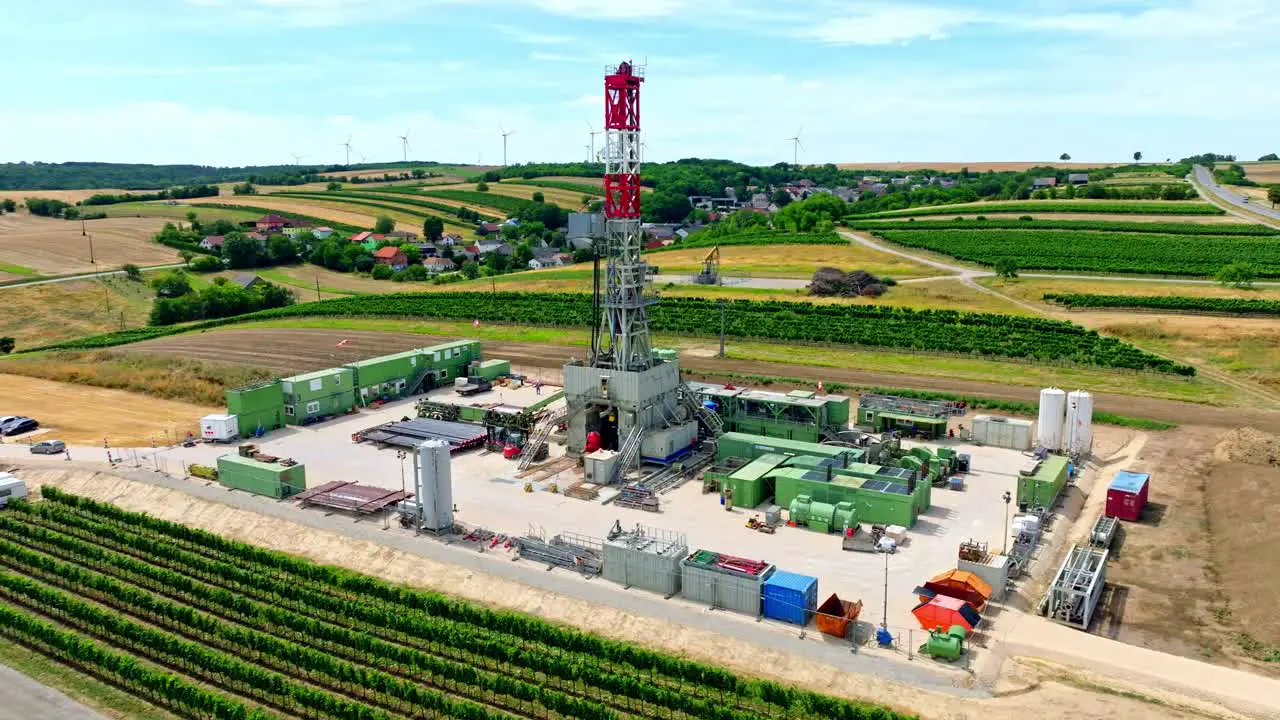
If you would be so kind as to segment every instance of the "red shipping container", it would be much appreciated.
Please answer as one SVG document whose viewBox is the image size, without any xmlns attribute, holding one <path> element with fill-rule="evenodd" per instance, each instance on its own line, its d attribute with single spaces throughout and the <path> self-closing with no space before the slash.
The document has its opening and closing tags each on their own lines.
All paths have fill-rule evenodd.
<svg viewBox="0 0 1280 720">
<path fill-rule="evenodd" d="M 1139 521 L 1148 498 L 1150 475 L 1146 473 L 1136 473 L 1128 471 L 1122 471 L 1117 473 L 1108 488 L 1106 502 L 1106 515 L 1128 521 Z"/>
</svg>

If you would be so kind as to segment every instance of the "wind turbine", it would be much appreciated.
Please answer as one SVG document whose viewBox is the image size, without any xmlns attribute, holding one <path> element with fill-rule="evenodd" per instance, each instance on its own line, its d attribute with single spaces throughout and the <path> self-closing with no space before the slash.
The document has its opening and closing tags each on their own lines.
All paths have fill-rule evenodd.
<svg viewBox="0 0 1280 720">
<path fill-rule="evenodd" d="M 346 158 L 345 165 L 350 166 L 351 143 L 350 142 L 352 136 L 349 134 L 346 142 L 339 144 L 339 147 L 345 147 L 345 156 Z"/>
<path fill-rule="evenodd" d="M 291 152 L 290 154 L 295 160 L 295 166 L 300 164 L 300 159 L 307 156 Z"/>
<path fill-rule="evenodd" d="M 407 161 L 407 151 L 409 146 L 408 137 L 411 131 L 407 129 L 404 136 L 398 136 L 402 143 L 403 158 L 406 163 Z"/>
<path fill-rule="evenodd" d="M 515 133 L 517 131 L 506 131 L 500 124 L 500 130 L 503 140 L 503 167 L 507 167 L 507 140 L 508 136 Z"/>
<path fill-rule="evenodd" d="M 590 150 L 590 158 L 593 158 L 588 162 L 592 162 L 596 156 L 594 146 L 594 140 L 595 136 L 602 133 L 604 131 L 595 131 L 594 128 L 588 120 L 587 124 L 589 128 L 589 133 L 591 141 Z"/>
<path fill-rule="evenodd" d="M 592 154 L 594 153 L 594 149 L 592 145 L 588 145 L 584 144 L 584 149 L 587 149 L 589 153 L 587 163 L 591 163 L 593 160 Z"/>
<path fill-rule="evenodd" d="M 788 141 L 793 143 L 793 165 L 798 165 L 798 149 L 803 148 L 804 147 L 800 139 L 800 135 L 802 134 L 803 127 L 801 126 L 797 131 L 796 136 L 786 139 Z"/>
</svg>

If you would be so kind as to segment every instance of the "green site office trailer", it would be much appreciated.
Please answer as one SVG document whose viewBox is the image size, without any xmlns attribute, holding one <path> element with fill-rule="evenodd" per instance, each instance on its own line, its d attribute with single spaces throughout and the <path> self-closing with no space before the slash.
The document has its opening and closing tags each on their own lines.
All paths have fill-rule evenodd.
<svg viewBox="0 0 1280 720">
<path fill-rule="evenodd" d="M 1021 506 L 1033 507 L 1038 506 L 1052 507 L 1066 484 L 1068 472 L 1068 459 L 1063 456 L 1051 455 L 1040 461 L 1035 472 L 1029 476 L 1019 475 L 1017 483 L 1017 503 Z"/>
<path fill-rule="evenodd" d="M 470 363 L 481 359 L 481 347 L 478 340 L 461 340 L 420 349 L 431 369 L 429 376 L 433 387 L 447 385 L 460 376 L 465 377 Z"/>
<path fill-rule="evenodd" d="M 281 381 L 277 379 L 268 382 L 227 390 L 226 395 L 228 414 L 236 415 L 239 435 L 244 438 L 255 437 L 260 431 L 264 433 L 281 427 L 285 424 L 284 401 Z"/>
<path fill-rule="evenodd" d="M 298 425 L 310 424 L 320 418 L 348 413 L 355 408 L 355 373 L 348 367 L 324 370 L 286 378 L 281 381 L 284 398 L 284 414 L 287 423 Z"/>
<path fill-rule="evenodd" d="M 381 398 L 394 399 L 402 397 L 407 394 L 422 372 L 428 368 L 421 350 L 413 350 L 349 363 L 344 366 L 353 372 L 357 403 L 362 406 Z"/>
<path fill-rule="evenodd" d="M 288 498 L 306 489 L 305 469 L 302 464 L 287 466 L 276 463 L 266 463 L 236 455 L 225 455 L 217 459 L 218 481 L 223 486 L 279 499 Z"/>
</svg>

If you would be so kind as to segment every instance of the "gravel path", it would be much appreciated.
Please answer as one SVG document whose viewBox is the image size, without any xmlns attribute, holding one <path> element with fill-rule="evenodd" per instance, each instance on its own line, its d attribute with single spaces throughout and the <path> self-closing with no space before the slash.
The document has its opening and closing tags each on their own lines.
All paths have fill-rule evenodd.
<svg viewBox="0 0 1280 720">
<path fill-rule="evenodd" d="M 4 687 L 4 698 L 0 706 L 0 720 L 107 720 L 102 715 L 61 693 L 7 666 L 0 665 L 0 687 Z"/>
</svg>

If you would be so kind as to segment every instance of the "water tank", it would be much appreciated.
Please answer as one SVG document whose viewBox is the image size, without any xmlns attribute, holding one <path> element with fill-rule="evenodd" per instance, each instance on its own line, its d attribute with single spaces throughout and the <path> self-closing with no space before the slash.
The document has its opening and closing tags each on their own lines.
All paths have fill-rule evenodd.
<svg viewBox="0 0 1280 720">
<path fill-rule="evenodd" d="M 424 441 L 416 447 L 415 465 L 418 473 L 416 485 L 417 495 L 416 499 L 421 513 L 421 528 L 437 531 L 446 531 L 453 527 L 453 511 L 451 478 L 450 447 L 447 441 L 433 439 Z"/>
<path fill-rule="evenodd" d="M 1092 424 L 1093 402 L 1091 394 L 1086 391 L 1076 390 L 1067 394 L 1066 421 L 1064 443 L 1066 450 L 1073 455 L 1089 455 L 1092 444 Z"/>
<path fill-rule="evenodd" d="M 1063 434 L 1067 394 L 1062 390 L 1054 387 L 1042 389 L 1040 394 L 1039 413 L 1037 428 L 1039 446 L 1052 451 L 1060 450 L 1063 446 L 1064 439 Z"/>
</svg>

